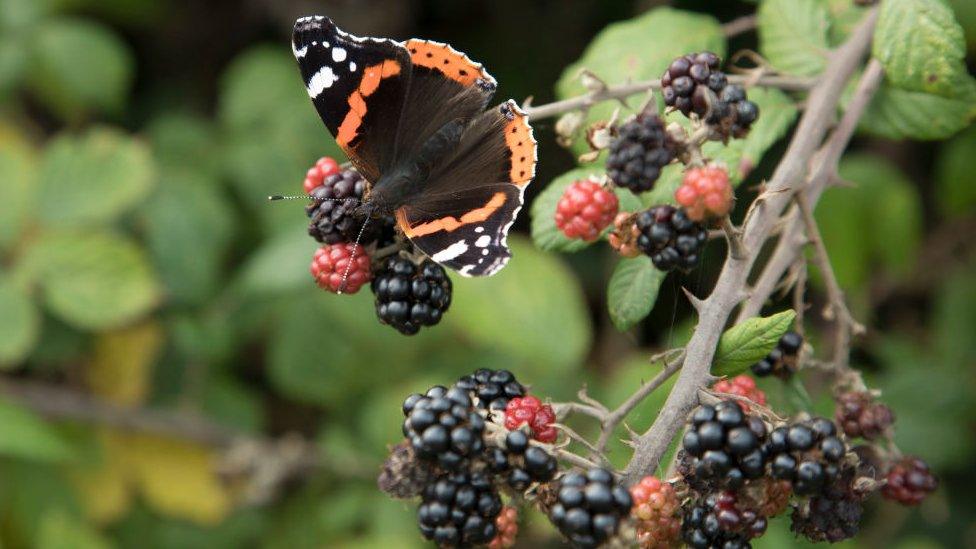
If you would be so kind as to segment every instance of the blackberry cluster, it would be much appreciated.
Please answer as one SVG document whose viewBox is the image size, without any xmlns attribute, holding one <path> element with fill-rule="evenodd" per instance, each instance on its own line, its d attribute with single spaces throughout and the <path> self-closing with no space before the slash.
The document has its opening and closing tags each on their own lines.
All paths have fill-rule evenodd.
<svg viewBox="0 0 976 549">
<path fill-rule="evenodd" d="M 741 503 L 733 492 L 725 491 L 711 494 L 688 509 L 684 515 L 682 534 L 684 541 L 690 546 L 697 549 L 722 548 L 742 548 L 751 547 L 749 540 L 764 534 L 768 519 Z"/>
<path fill-rule="evenodd" d="M 610 472 L 601 468 L 593 468 L 584 473 L 572 472 L 559 479 L 556 503 L 549 509 L 549 517 L 552 522 L 576 547 L 587 548 L 597 547 L 615 535 L 623 519 L 629 515 L 632 505 L 632 498 L 628 490 L 616 482 Z"/>
<path fill-rule="evenodd" d="M 787 379 L 796 371 L 798 355 L 803 343 L 803 339 L 797 332 L 789 331 L 782 336 L 775 347 L 767 356 L 751 366 L 752 373 L 759 377 L 774 375 L 783 379 Z"/>
<path fill-rule="evenodd" d="M 636 243 L 638 249 L 650 257 L 656 268 L 665 271 L 677 269 L 689 271 L 698 265 L 700 256 L 708 237 L 708 233 L 704 226 L 690 220 L 684 210 L 667 205 L 659 205 L 637 214 L 635 222 L 639 233 Z"/>
<path fill-rule="evenodd" d="M 841 463 L 847 452 L 847 445 L 837 434 L 837 429 L 833 422 L 825 418 L 813 418 L 813 419 L 774 429 L 770 434 L 763 450 L 771 466 L 771 473 L 774 478 L 790 481 L 796 495 L 806 496 L 819 494 L 837 479 L 841 469 Z"/>
<path fill-rule="evenodd" d="M 863 437 L 868 440 L 872 440 L 882 436 L 885 432 L 894 422 L 894 414 L 889 407 L 881 403 L 874 402 L 874 398 L 869 393 L 856 391 L 842 394 L 836 399 L 835 420 L 849 438 Z"/>
<path fill-rule="evenodd" d="M 791 517 L 791 530 L 796 533 L 805 537 L 814 542 L 826 542 L 834 543 L 853 537 L 858 533 L 863 509 L 862 502 L 865 496 L 854 490 L 854 482 L 856 475 L 856 467 L 845 467 L 837 478 L 826 485 L 820 494 L 810 498 L 806 504 L 795 507 Z"/>
<path fill-rule="evenodd" d="M 314 187 L 310 194 L 313 202 L 306 207 L 306 213 L 310 219 L 308 232 L 315 240 L 327 244 L 355 241 L 358 232 L 366 218 L 357 213 L 368 182 L 356 171 L 347 169 L 326 177 L 321 185 Z M 363 240 L 364 245 L 372 240 Z"/>
<path fill-rule="evenodd" d="M 504 410 L 511 399 L 525 395 L 525 387 L 518 382 L 513 374 L 507 370 L 491 370 L 482 368 L 477 370 L 473 373 L 459 378 L 455 386 L 463 390 L 468 391 L 478 408 L 488 410 Z"/>
<path fill-rule="evenodd" d="M 499 494 L 488 477 L 480 473 L 470 473 L 464 472 L 444 476 L 427 486 L 423 494 L 423 501 L 418 510 L 418 520 L 422 535 L 427 539 L 432 540 L 441 547 L 456 547 L 486 544 L 494 538 L 497 532 L 495 521 L 502 509 L 502 502 Z"/>
<path fill-rule="evenodd" d="M 707 123 L 714 126 L 725 136 L 743 137 L 759 115 L 758 106 L 747 99 L 744 89 L 740 86 L 728 83 L 726 75 L 719 69 L 721 61 L 718 56 L 710 52 L 704 52 L 685 55 L 674 60 L 662 76 L 662 92 L 666 106 L 673 107 L 688 116 L 693 112 Z"/>
<path fill-rule="evenodd" d="M 636 193 L 650 191 L 659 177 L 662 169 L 675 158 L 674 146 L 667 134 L 664 123 L 660 117 L 655 114 L 642 112 L 635 119 L 621 125 L 618 129 L 618 136 L 611 142 L 606 163 L 607 174 L 615 185 L 627 188 Z"/>
<path fill-rule="evenodd" d="M 748 479 L 757 479 L 764 476 L 766 461 L 763 445 L 767 436 L 765 424 L 759 417 L 747 415 L 734 401 L 724 401 L 714 406 L 702 405 L 692 414 L 692 423 L 682 439 L 682 448 L 691 459 L 685 465 L 686 475 L 693 487 L 706 489 L 712 486 L 738 488 Z"/>
<path fill-rule="evenodd" d="M 449 389 L 442 386 L 434 386 L 423 395 L 415 393 L 407 397 L 403 404 L 403 412 L 406 419 L 403 423 L 403 432 L 418 457 L 430 461 L 435 461 L 444 469 L 454 471 L 460 469 L 468 459 L 477 455 L 483 451 L 484 447 L 483 435 L 485 427 L 484 419 L 475 409 L 471 400 L 466 391 L 455 387 Z"/>
<path fill-rule="evenodd" d="M 938 487 L 938 481 L 924 461 L 916 457 L 906 457 L 894 465 L 886 475 L 886 483 L 882 490 L 882 495 L 887 499 L 893 500 L 905 505 L 918 505 L 931 493 Z"/>
<path fill-rule="evenodd" d="M 406 335 L 416 334 L 422 326 L 433 326 L 440 322 L 442 316 L 448 309 L 451 302 L 452 285 L 442 266 L 426 258 L 419 266 L 408 259 L 400 257 L 391 257 L 374 275 L 371 287 L 375 297 L 376 314 L 381 322 L 389 325 Z"/>
<path fill-rule="evenodd" d="M 557 468 L 557 459 L 538 446 L 530 445 L 528 435 L 520 429 L 507 434 L 504 443 L 504 448 L 493 447 L 488 450 L 486 457 L 489 470 L 496 475 L 503 475 L 508 486 L 517 492 L 524 492 L 534 482 L 549 482 L 554 478 Z"/>
</svg>

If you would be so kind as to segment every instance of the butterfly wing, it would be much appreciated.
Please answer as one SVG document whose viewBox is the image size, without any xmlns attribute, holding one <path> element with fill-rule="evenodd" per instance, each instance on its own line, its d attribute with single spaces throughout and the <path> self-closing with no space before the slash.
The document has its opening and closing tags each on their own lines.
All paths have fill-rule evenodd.
<svg viewBox="0 0 976 549">
<path fill-rule="evenodd" d="M 410 55 L 403 45 L 392 40 L 353 36 L 341 30 L 326 16 L 313 16 L 298 19 L 294 27 L 292 47 L 309 95 L 322 120 L 351 161 L 367 180 L 375 183 L 381 174 L 393 166 L 397 158 L 397 133 L 409 89 L 412 70 Z"/>
<path fill-rule="evenodd" d="M 415 246 L 438 262 L 466 276 L 490 276 L 505 266 L 511 255 L 506 242 L 509 229 L 522 206 L 524 189 L 535 175 L 536 143 L 526 117 L 511 99 L 498 107 L 484 112 L 466 128 L 454 153 L 439 164 L 431 174 L 423 190 L 412 200 L 395 212 L 399 227 Z"/>
</svg>

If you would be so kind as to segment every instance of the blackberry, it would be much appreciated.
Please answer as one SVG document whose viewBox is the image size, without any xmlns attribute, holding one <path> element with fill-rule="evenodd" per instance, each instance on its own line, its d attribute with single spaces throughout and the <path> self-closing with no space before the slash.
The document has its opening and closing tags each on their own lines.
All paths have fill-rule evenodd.
<svg viewBox="0 0 976 549">
<path fill-rule="evenodd" d="M 766 458 L 762 448 L 767 436 L 765 424 L 760 418 L 746 414 L 734 401 L 724 401 L 714 406 L 703 405 L 696 409 L 691 418 L 692 423 L 682 439 L 682 446 L 687 455 L 684 473 L 690 485 L 697 488 L 717 486 L 739 488 L 746 480 L 761 478 L 765 472 Z"/>
<path fill-rule="evenodd" d="M 598 182 L 588 179 L 573 182 L 564 192 L 557 205 L 555 216 L 555 224 L 565 236 L 571 239 L 580 239 L 590 242 L 597 240 L 603 232 L 613 221 L 618 212 L 619 201 L 616 195 Z"/>
<path fill-rule="evenodd" d="M 687 116 L 694 112 L 697 116 L 715 129 L 724 137 L 743 137 L 757 118 L 759 113 L 758 106 L 747 99 L 745 91 L 741 86 L 728 83 L 727 76 L 719 70 L 721 59 L 710 51 L 685 55 L 674 60 L 662 76 L 662 93 L 666 105 L 675 108 Z"/>
<path fill-rule="evenodd" d="M 482 368 L 468 375 L 461 377 L 454 385 L 469 392 L 478 408 L 489 410 L 504 410 L 511 398 L 525 396 L 525 387 L 519 383 L 511 372 L 507 370 L 491 370 Z"/>
<path fill-rule="evenodd" d="M 640 250 L 651 258 L 654 266 L 663 271 L 678 269 L 688 272 L 697 266 L 702 251 L 708 237 L 708 233 L 704 226 L 690 220 L 684 210 L 667 205 L 659 205 L 637 214 L 635 220 L 636 226 L 640 234 L 637 238 L 636 245 Z"/>
<path fill-rule="evenodd" d="M 822 493 L 810 498 L 808 502 L 796 506 L 791 516 L 791 531 L 804 536 L 814 542 L 826 542 L 834 543 L 855 536 L 858 532 L 863 509 L 862 502 L 865 496 L 854 489 L 854 483 L 857 473 L 857 467 L 845 467 L 837 477 L 826 485 Z"/>
<path fill-rule="evenodd" d="M 518 511 L 515 507 L 505 506 L 495 521 L 497 532 L 496 536 L 489 542 L 488 549 L 507 549 L 514 546 L 518 531 Z"/>
<path fill-rule="evenodd" d="M 927 464 L 922 460 L 916 457 L 906 457 L 894 465 L 886 475 L 886 483 L 882 489 L 882 495 L 887 499 L 893 500 L 905 505 L 918 505 L 931 493 L 937 488 L 938 482 L 935 476 L 931 473 Z"/>
<path fill-rule="evenodd" d="M 674 146 L 665 129 L 665 124 L 658 115 L 652 113 L 642 112 L 636 118 L 621 125 L 618 129 L 618 135 L 610 144 L 606 165 L 607 174 L 615 185 L 627 188 L 636 193 L 650 191 L 659 177 L 663 168 L 675 158 Z"/>
<path fill-rule="evenodd" d="M 759 377 L 774 375 L 783 379 L 788 379 L 797 369 L 798 356 L 803 343 L 802 336 L 793 331 L 787 331 L 779 340 L 776 347 L 765 357 L 750 367 L 753 374 Z"/>
<path fill-rule="evenodd" d="M 506 407 L 504 424 L 506 429 L 513 430 L 523 425 L 528 425 L 533 439 L 546 443 L 554 443 L 558 434 L 554 425 L 556 417 L 551 405 L 542 403 L 537 397 L 529 395 L 524 397 L 513 398 Z"/>
<path fill-rule="evenodd" d="M 748 376 L 743 374 L 735 377 L 730 380 L 724 379 L 717 382 L 713 385 L 712 390 L 717 393 L 724 393 L 744 397 L 759 405 L 766 406 L 766 396 L 764 392 L 757 387 L 755 380 Z M 742 410 L 747 413 L 751 410 L 750 404 L 741 400 L 735 400 Z"/>
<path fill-rule="evenodd" d="M 416 334 L 421 327 L 437 325 L 450 306 L 451 300 L 452 284 L 443 268 L 427 258 L 418 266 L 408 259 L 400 257 L 392 257 L 375 273 L 371 287 L 375 297 L 376 313 L 381 323 L 389 325 L 406 335 Z"/>
<path fill-rule="evenodd" d="M 340 167 L 336 160 L 330 157 L 322 157 L 307 171 L 306 176 L 303 182 L 303 188 L 306 194 L 311 194 L 313 190 L 323 184 L 324 179 L 340 171 Z"/>
<path fill-rule="evenodd" d="M 620 484 L 615 482 L 613 476 L 607 469 L 593 468 L 584 473 L 570 472 L 559 480 L 556 501 L 549 510 L 549 519 L 574 546 L 584 548 L 597 547 L 615 535 L 623 519 L 629 515 L 633 501 L 629 491 Z"/>
<path fill-rule="evenodd" d="M 354 242 L 365 219 L 358 211 L 367 185 L 366 180 L 356 171 L 347 169 L 325 177 L 321 185 L 315 186 L 309 194 L 314 201 L 305 208 L 310 221 L 308 232 L 315 240 L 327 244 L 342 242 Z M 364 233 L 363 245 L 376 239 L 367 239 Z"/>
<path fill-rule="evenodd" d="M 697 549 L 720 548 L 742 548 L 751 547 L 749 540 L 763 534 L 767 526 L 767 519 L 740 502 L 733 492 L 724 491 L 711 494 L 688 508 L 684 514 L 682 537 L 689 546 Z"/>
<path fill-rule="evenodd" d="M 702 167 L 689 168 L 684 174 L 681 186 L 674 193 L 675 200 L 680 206 L 684 207 L 689 219 L 698 222 L 703 222 L 710 219 L 718 219 L 727 215 L 733 206 L 734 195 L 727 170 L 723 166 L 713 165 L 707 165 Z"/>
<path fill-rule="evenodd" d="M 796 495 L 806 496 L 818 494 L 837 479 L 847 448 L 846 443 L 838 436 L 835 424 L 827 419 L 820 417 L 776 428 L 770 433 L 764 448 L 774 478 L 790 481 Z"/>
<path fill-rule="evenodd" d="M 672 485 L 653 476 L 647 476 L 630 488 L 633 504 L 631 515 L 636 521 L 636 533 L 638 545 L 643 549 L 670 549 L 676 545 L 681 536 L 680 501 Z"/>
<path fill-rule="evenodd" d="M 557 459 L 538 446 L 530 445 L 528 434 L 520 430 L 516 430 L 508 433 L 501 448 L 492 448 L 487 451 L 486 458 L 488 469 L 494 474 L 503 477 L 507 485 L 517 492 L 525 492 L 533 482 L 548 482 L 553 479 L 557 470 Z"/>
<path fill-rule="evenodd" d="M 469 458 L 480 454 L 484 447 L 483 437 L 485 422 L 481 415 L 475 409 L 466 391 L 455 387 L 449 389 L 442 386 L 433 386 L 424 395 L 414 394 L 407 397 L 403 404 L 404 421 L 403 431 L 417 456 L 422 459 L 436 462 L 445 470 L 458 470 Z"/>
<path fill-rule="evenodd" d="M 495 521 L 502 509 L 502 502 L 499 494 L 488 477 L 480 473 L 465 473 L 446 474 L 427 486 L 423 495 L 423 500 L 418 511 L 418 521 L 421 533 L 427 540 L 433 540 L 439 547 L 463 547 L 489 543 L 495 536 L 497 532 Z"/>
<path fill-rule="evenodd" d="M 371 279 L 372 275 L 369 253 L 360 245 L 351 243 L 340 243 L 321 246 L 314 254 L 309 270 L 319 287 L 330 292 L 352 294 L 358 292 L 361 287 Z"/>
<path fill-rule="evenodd" d="M 836 422 L 844 431 L 847 436 L 852 438 L 861 437 L 871 440 L 881 437 L 894 422 L 894 414 L 889 407 L 881 403 L 875 403 L 873 398 L 868 392 L 854 392 L 843 393 L 836 400 L 835 418 Z"/>
</svg>

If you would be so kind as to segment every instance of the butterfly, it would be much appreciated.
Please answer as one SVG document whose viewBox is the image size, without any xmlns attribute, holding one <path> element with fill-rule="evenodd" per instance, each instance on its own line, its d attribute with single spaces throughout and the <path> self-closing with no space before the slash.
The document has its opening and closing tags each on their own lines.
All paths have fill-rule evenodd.
<svg viewBox="0 0 976 549">
<path fill-rule="evenodd" d="M 371 185 L 365 207 L 367 211 L 394 216 L 400 230 L 414 246 L 434 260 L 466 276 L 489 276 L 499 271 L 511 257 L 506 237 L 523 203 L 524 191 L 534 176 L 537 159 L 536 142 L 527 118 L 512 99 L 488 109 L 497 81 L 480 65 L 446 44 L 418 39 L 402 41 L 355 36 L 341 30 L 326 16 L 298 18 L 294 28 L 292 48 L 307 90 L 320 117 L 356 169 Z"/>
</svg>

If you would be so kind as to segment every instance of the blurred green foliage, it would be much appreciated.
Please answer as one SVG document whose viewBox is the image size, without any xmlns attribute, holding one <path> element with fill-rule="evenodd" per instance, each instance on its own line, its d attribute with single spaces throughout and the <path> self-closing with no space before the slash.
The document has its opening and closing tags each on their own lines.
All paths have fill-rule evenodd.
<svg viewBox="0 0 976 549">
<path fill-rule="evenodd" d="M 217 65 L 185 75 L 212 96 L 182 100 L 187 83 L 153 76 L 165 63 L 192 64 L 154 50 L 153 39 L 174 48 L 174 14 L 190 7 L 160 1 L 2 0 L 0 4 L 0 362 L 3 388 L 31 382 L 62 386 L 134 415 L 145 409 L 180 410 L 241 436 L 279 437 L 294 431 L 315 442 L 326 462 L 261 505 L 250 505 L 243 495 L 254 478 L 224 478 L 214 471 L 220 454 L 209 445 L 178 437 L 125 432 L 93 422 L 49 420 L 13 398 L 0 395 L 0 544 L 4 547 L 370 547 L 419 545 L 412 507 L 379 494 L 373 479 L 387 447 L 399 438 L 402 396 L 482 367 L 511 369 L 538 394 L 565 401 L 583 385 L 609 406 L 617 405 L 661 368 L 646 361 L 653 351 L 685 342 L 694 318 L 673 303 L 680 294 L 645 258 L 613 263 L 607 251 L 567 241 L 552 225 L 551 213 L 564 186 L 599 169 L 578 167 L 557 178 L 557 168 L 576 165 L 570 157 L 544 156 L 533 196 L 531 237 L 513 235 L 514 261 L 489 280 L 455 279 L 454 305 L 442 325 L 409 339 L 375 322 L 369 293 L 339 297 L 318 292 L 306 270 L 316 244 L 306 235 L 301 208 L 266 204 L 268 194 L 298 192 L 305 171 L 319 156 L 339 154 L 308 101 L 289 51 L 287 23 L 269 19 L 272 35 L 252 34 Z M 974 482 L 973 390 L 976 272 L 971 235 L 974 227 L 976 134 L 971 127 L 943 144 L 923 146 L 870 138 L 943 139 L 963 129 L 973 117 L 976 85 L 965 68 L 965 52 L 976 52 L 976 11 L 967 0 L 895 0 L 887 3 L 874 47 L 889 76 L 864 123 L 863 150 L 846 156 L 841 175 L 849 184 L 828 190 L 816 212 L 836 271 L 860 318 L 876 327 L 854 355 L 899 414 L 898 444 L 923 455 L 949 480 L 934 502 L 917 513 L 891 516 L 891 507 L 875 506 L 859 546 L 951 547 L 973 542 L 974 503 L 965 486 Z M 585 67 L 610 83 L 656 78 L 672 58 L 689 51 L 758 48 L 776 69 L 810 75 L 822 68 L 826 48 L 841 42 L 863 11 L 848 0 L 766 0 L 759 5 L 758 43 L 725 40 L 712 2 L 683 2 L 638 14 L 630 1 L 602 4 L 603 18 L 623 19 L 601 30 L 572 10 L 586 39 L 565 46 L 568 64 L 554 86 L 557 98 L 582 93 L 577 75 Z M 749 90 L 763 113 L 748 139 L 706 146 L 705 153 L 729 165 L 743 203 L 769 171 L 801 107 L 785 92 Z M 791 321 L 787 302 L 773 304 L 765 317 L 724 335 L 715 372 L 736 373 L 762 354 Z M 681 170 L 670 166 L 654 191 L 639 198 L 621 191 L 624 209 L 671 201 Z M 772 405 L 788 410 L 807 408 L 807 397 L 773 380 L 762 380 Z M 627 424 L 638 431 L 650 426 L 673 380 L 637 407 Z M 544 518 L 532 514 L 523 525 L 527 546 L 554 542 Z M 759 546 L 778 547 L 796 543 L 779 519 Z M 813 321 L 807 332 L 815 349 L 824 343 L 827 327 Z M 722 21 L 755 8 L 747 2 L 722 6 Z M 614 439 L 609 457 L 622 467 L 630 449 Z M 607 103 L 588 111 L 589 121 L 607 118 L 618 105 Z M 678 281 L 702 289 L 719 261 L 712 261 L 699 278 Z M 831 412 L 821 389 L 812 395 L 815 408 Z M 536 126 L 541 142 L 554 139 L 545 122 Z M 429 13 L 451 14 L 440 2 L 426 2 Z M 891 53 L 901 41 L 914 47 L 910 56 Z M 621 117 L 642 106 L 637 96 L 621 109 Z M 596 427 L 582 419 L 572 427 L 591 435 Z M 191 33 L 206 34 L 212 22 L 196 21 Z M 495 72 L 520 73 L 515 60 Z M 823 305 L 822 292 L 811 291 L 815 306 Z M 923 13 L 931 23 L 908 25 Z"/>
</svg>

